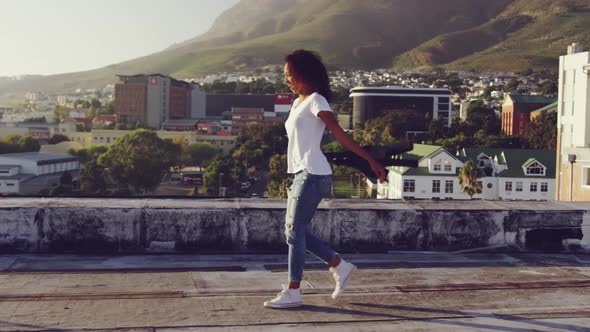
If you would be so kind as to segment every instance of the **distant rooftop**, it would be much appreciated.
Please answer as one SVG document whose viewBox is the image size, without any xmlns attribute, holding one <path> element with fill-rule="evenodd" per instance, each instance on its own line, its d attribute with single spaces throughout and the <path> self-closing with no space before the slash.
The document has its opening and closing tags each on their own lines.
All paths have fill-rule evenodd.
<svg viewBox="0 0 590 332">
<path fill-rule="evenodd" d="M 513 99 L 511 100 L 515 103 L 536 104 L 551 104 L 555 102 L 556 102 L 556 98 L 552 98 L 538 95 L 530 95 L 512 94 L 508 94 L 508 98 Z"/>
<path fill-rule="evenodd" d="M 449 96 L 452 94 L 450 90 L 445 88 L 409 88 L 398 86 L 383 86 L 381 87 L 355 87 L 350 90 L 350 96 L 352 97 L 362 95 L 442 95 Z"/>
<path fill-rule="evenodd" d="M 68 161 L 66 160 L 76 161 L 77 159 L 76 157 L 66 154 L 41 153 L 37 152 L 27 152 L 23 153 L 0 154 L 0 158 L 11 158 L 29 160 L 38 161 L 36 162 L 45 161 L 62 161 L 60 160 Z"/>
</svg>

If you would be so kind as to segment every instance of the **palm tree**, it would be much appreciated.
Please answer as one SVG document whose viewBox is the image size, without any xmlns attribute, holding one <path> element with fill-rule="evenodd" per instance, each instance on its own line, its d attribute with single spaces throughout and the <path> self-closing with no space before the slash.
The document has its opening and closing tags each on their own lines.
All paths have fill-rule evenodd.
<svg viewBox="0 0 590 332">
<path fill-rule="evenodd" d="M 461 169 L 459 173 L 459 181 L 462 191 L 466 193 L 471 199 L 474 194 L 481 192 L 482 188 L 481 184 L 477 182 L 478 174 L 478 169 L 475 164 L 473 160 L 468 160 Z"/>
</svg>

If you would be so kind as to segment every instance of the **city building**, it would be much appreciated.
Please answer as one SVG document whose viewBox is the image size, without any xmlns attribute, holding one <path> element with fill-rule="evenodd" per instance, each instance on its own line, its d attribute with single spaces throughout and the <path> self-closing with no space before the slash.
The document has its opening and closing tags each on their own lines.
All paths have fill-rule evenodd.
<svg viewBox="0 0 590 332">
<path fill-rule="evenodd" d="M 265 115 L 264 109 L 260 108 L 239 108 L 235 107 L 231 109 L 232 119 L 232 134 L 237 135 L 248 125 L 252 125 L 264 123 Z"/>
<path fill-rule="evenodd" d="M 59 184 L 60 178 L 64 172 L 69 172 L 75 182 L 78 176 L 80 166 L 77 158 L 66 154 L 53 154 L 33 152 L 25 153 L 0 154 L 0 194 L 7 195 L 35 195 L 40 193 L 41 191 L 51 189 Z"/>
<path fill-rule="evenodd" d="M 44 123 L 26 122 L 4 123 L 0 123 L 0 137 L 11 134 L 26 136 L 31 136 L 43 142 L 49 140 L 54 134 L 60 134 L 69 137 L 72 133 L 76 131 L 75 121 L 67 121 L 63 123 Z"/>
<path fill-rule="evenodd" d="M 153 129 L 160 129 L 163 123 L 169 120 L 187 119 L 193 117 L 204 116 L 205 95 L 196 84 L 181 81 L 159 74 L 146 75 L 142 74 L 129 76 L 123 75 L 118 76 L 120 80 L 115 86 L 115 96 L 114 103 L 115 113 L 120 121 L 126 123 L 133 123 L 140 122 Z"/>
<path fill-rule="evenodd" d="M 207 143 L 218 149 L 221 153 L 229 153 L 235 146 L 236 136 L 226 135 L 206 135 L 200 134 L 193 130 L 189 131 L 169 131 L 161 130 L 156 132 L 161 139 L 176 139 L 180 136 L 187 144 L 198 143 Z M 73 133 L 70 138 L 71 141 L 81 144 L 82 146 L 95 145 L 109 145 L 115 142 L 118 137 L 125 135 L 131 132 L 130 130 L 110 130 L 94 129 L 89 132 L 81 132 Z"/>
<path fill-rule="evenodd" d="M 559 64 L 558 110 L 557 137 L 557 184 L 556 199 L 560 201 L 590 201 L 590 52 L 582 50 L 578 44 L 572 44 L 568 49 L 567 55 L 561 56 Z"/>
<path fill-rule="evenodd" d="M 350 95 L 353 99 L 353 129 L 359 124 L 363 124 L 368 120 L 382 116 L 391 111 L 403 111 L 420 113 L 425 115 L 429 114 L 430 119 L 443 119 L 446 125 L 450 126 L 452 120 L 451 93 L 448 89 L 428 88 L 405 88 L 400 86 L 386 87 L 356 87 L 350 90 Z"/>
<path fill-rule="evenodd" d="M 264 112 L 275 112 L 275 94 L 246 94 L 242 95 L 232 94 L 210 94 L 206 96 L 206 114 L 207 118 L 223 119 L 221 118 L 231 119 L 232 115 L 232 109 L 236 108 L 243 109 L 263 109 Z"/>
<path fill-rule="evenodd" d="M 555 99 L 542 96 L 534 95 L 507 94 L 502 105 L 502 133 L 512 136 L 524 137 L 530 120 L 530 113 L 533 111 L 548 105 L 554 103 Z"/>
<path fill-rule="evenodd" d="M 200 120 L 194 119 L 184 119 L 180 120 L 169 120 L 163 123 L 162 125 L 162 129 L 168 131 L 193 131 L 197 130 L 197 125 L 199 121 Z"/>
<path fill-rule="evenodd" d="M 553 194 L 555 186 L 555 155 L 553 151 L 547 150 L 507 149 L 482 149 L 478 148 L 462 149 L 458 155 L 453 155 L 441 146 L 414 144 L 414 149 L 402 155 L 404 159 L 418 160 L 418 167 L 413 168 L 396 166 L 388 167 L 388 182 L 383 184 L 377 184 L 377 199 L 469 199 L 468 195 L 462 191 L 459 182 L 459 172 L 467 160 L 473 160 L 479 168 L 480 179 L 482 190 L 473 196 L 474 199 L 497 200 L 554 200 Z"/>
</svg>

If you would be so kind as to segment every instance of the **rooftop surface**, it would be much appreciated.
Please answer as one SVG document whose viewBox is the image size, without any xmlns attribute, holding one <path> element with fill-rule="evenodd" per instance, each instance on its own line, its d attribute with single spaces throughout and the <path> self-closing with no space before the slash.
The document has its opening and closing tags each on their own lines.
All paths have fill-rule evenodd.
<svg viewBox="0 0 590 332">
<path fill-rule="evenodd" d="M 132 256 L 64 256 L 32 255 L 0 256 L 0 331 L 83 331 L 169 332 L 192 331 L 515 331 L 590 331 L 590 255 L 526 253 L 513 254 L 466 252 L 437 253 L 429 252 L 393 252 L 379 255 L 344 255 L 359 267 L 349 284 L 348 292 L 335 301 L 330 298 L 333 285 L 330 274 L 320 262 L 309 259 L 303 283 L 303 307 L 287 310 L 275 310 L 262 307 L 262 303 L 277 294 L 286 278 L 286 257 L 282 255 L 158 255 Z"/>
<path fill-rule="evenodd" d="M 20 159 L 24 160 L 43 161 L 63 160 L 67 159 L 76 160 L 78 159 L 68 154 L 45 153 L 35 152 L 24 152 L 22 153 L 16 153 L 4 154 L 0 155 L 0 157 Z"/>
</svg>

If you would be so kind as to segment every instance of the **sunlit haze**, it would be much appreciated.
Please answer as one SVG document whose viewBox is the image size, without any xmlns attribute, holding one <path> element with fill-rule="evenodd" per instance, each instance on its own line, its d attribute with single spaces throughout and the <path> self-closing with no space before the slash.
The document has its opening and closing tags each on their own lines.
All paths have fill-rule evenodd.
<svg viewBox="0 0 590 332">
<path fill-rule="evenodd" d="M 218 15 L 239 1 L 237 0 L 106 0 L 99 1 L 77 0 L 0 0 L 0 76 L 28 74 L 39 74 L 46 75 L 94 69 L 161 51 L 175 43 L 184 41 L 206 32 Z"/>
</svg>

